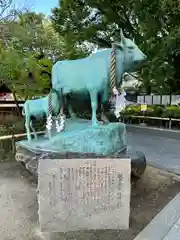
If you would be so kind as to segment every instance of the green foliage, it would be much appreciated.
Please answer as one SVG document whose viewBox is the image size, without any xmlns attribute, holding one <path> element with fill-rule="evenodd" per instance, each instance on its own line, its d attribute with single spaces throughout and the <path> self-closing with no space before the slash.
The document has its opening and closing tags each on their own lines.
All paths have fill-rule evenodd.
<svg viewBox="0 0 180 240">
<path fill-rule="evenodd" d="M 32 98 L 34 95 L 39 96 L 43 94 L 45 89 L 49 89 L 50 85 L 50 77 L 48 74 L 52 66 L 52 61 L 48 60 L 38 60 L 29 54 L 24 54 L 10 48 L 1 51 L 0 58 L 0 79 L 12 92 L 18 96 L 23 99 Z M 44 62 L 47 65 L 43 65 Z M 43 70 L 43 75 L 42 73 Z"/>
<path fill-rule="evenodd" d="M 180 107 L 178 106 L 172 106 L 154 105 L 151 105 L 147 106 L 147 111 L 145 112 L 145 116 L 155 117 L 172 118 L 180 118 Z M 139 105 L 130 105 L 132 106 L 127 106 L 125 110 L 123 111 L 123 115 L 126 116 L 132 116 L 130 115 L 137 116 L 143 116 L 143 112 L 141 110 L 141 106 Z"/>
<path fill-rule="evenodd" d="M 164 117 L 176 118 L 180 118 L 180 107 L 174 106 L 169 106 L 165 108 L 165 110 L 162 115 Z"/>
<path fill-rule="evenodd" d="M 14 134 L 23 133 L 25 132 L 24 119 L 19 117 L 13 116 L 8 116 L 4 117 L 0 116 L 0 136 L 8 135 L 12 135 L 14 132 Z"/>
<path fill-rule="evenodd" d="M 137 106 L 129 105 L 131 106 L 126 107 L 124 111 L 123 112 L 124 115 L 139 115 L 141 111 L 141 109 L 139 105 Z"/>
<path fill-rule="evenodd" d="M 26 99 L 31 98 L 34 96 L 40 96 L 48 93 L 51 86 L 51 71 L 54 60 L 63 59 L 72 59 L 81 57 L 87 55 L 86 47 L 75 45 L 74 40 L 68 37 L 62 36 L 55 32 L 49 19 L 48 19 L 42 14 L 37 14 L 33 12 L 26 12 L 18 14 L 14 21 L 7 20 L 0 22 L 6 30 L 4 35 L 0 35 L 0 81 L 4 84 L 15 94 L 17 98 Z"/>
</svg>

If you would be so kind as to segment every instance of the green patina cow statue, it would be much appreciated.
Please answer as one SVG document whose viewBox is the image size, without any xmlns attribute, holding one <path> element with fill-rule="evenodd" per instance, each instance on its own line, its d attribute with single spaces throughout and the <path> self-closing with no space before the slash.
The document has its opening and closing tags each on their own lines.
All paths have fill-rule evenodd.
<svg viewBox="0 0 180 240">
<path fill-rule="evenodd" d="M 103 50 L 98 51 L 84 58 L 75 60 L 71 60 L 59 61 L 55 63 L 52 69 L 52 88 L 57 91 L 65 97 L 67 96 L 71 96 L 77 99 L 84 100 L 90 98 L 91 105 L 92 111 L 92 125 L 95 126 L 99 124 L 97 119 L 96 112 L 98 105 L 98 96 L 100 96 L 101 102 L 102 104 L 106 103 L 109 99 L 111 94 L 110 83 L 110 64 L 112 48 L 108 48 Z M 146 59 L 146 55 L 142 52 L 134 42 L 128 38 L 125 38 L 121 30 L 121 42 L 116 44 L 116 88 L 120 87 L 122 76 L 126 72 L 134 71 L 139 64 Z M 74 115 L 70 103 L 68 107 L 71 116 Z"/>
</svg>

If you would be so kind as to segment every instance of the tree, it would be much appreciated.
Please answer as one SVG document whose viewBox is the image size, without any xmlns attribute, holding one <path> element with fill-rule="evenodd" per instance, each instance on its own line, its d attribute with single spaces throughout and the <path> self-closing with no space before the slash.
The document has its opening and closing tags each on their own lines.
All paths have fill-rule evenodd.
<svg viewBox="0 0 180 240">
<path fill-rule="evenodd" d="M 42 60 L 37 61 L 36 59 L 29 55 L 21 54 L 13 49 L 7 49 L 5 50 L 1 50 L 0 59 L 0 78 L 5 85 L 11 90 L 15 97 L 16 99 L 18 95 L 20 98 L 25 99 L 32 98 L 36 93 L 36 96 L 41 95 L 42 95 L 45 88 L 46 90 L 48 86 L 49 88 L 49 76 L 45 74 L 42 74 L 43 67 L 42 64 Z M 33 73 L 34 77 L 32 78 L 30 74 L 31 73 Z"/>
<path fill-rule="evenodd" d="M 8 29 L 8 36 L 3 40 L 1 45 L 0 60 L 1 60 L 0 65 L 0 77 L 1 81 L 10 88 L 13 93 L 15 98 L 19 97 L 24 99 L 31 98 L 35 95 L 38 96 L 48 92 L 50 88 L 51 69 L 53 63 L 52 58 L 57 56 L 61 49 L 59 48 L 61 43 L 60 38 L 57 37 L 57 35 L 52 28 L 49 22 L 43 22 L 45 17 L 41 14 L 38 14 L 30 12 L 25 13 L 21 13 L 17 19 L 12 22 L 6 22 Z"/>
<path fill-rule="evenodd" d="M 176 92 L 180 91 L 180 71 L 177 67 L 180 59 L 180 37 L 180 0 L 175 0 L 171 1 L 165 0 L 145 0 L 141 1 L 137 0 L 128 0 L 124 1 L 114 0 L 61 0 L 59 8 L 53 8 L 52 20 L 55 30 L 63 36 L 73 39 L 76 44 L 81 44 L 85 41 L 92 43 L 100 47 L 107 47 L 111 46 L 111 42 L 119 39 L 119 31 L 121 27 L 124 31 L 126 36 L 131 38 L 135 38 L 136 42 L 140 47 L 148 56 L 148 61 L 140 73 L 146 93 L 153 91 L 158 92 L 160 86 L 167 92 Z"/>
<path fill-rule="evenodd" d="M 38 14 L 28 11 L 17 14 L 19 15 L 12 21 L 4 21 L 3 23 L 8 29 L 8 33 L 0 39 L 1 48 L 0 57 L 0 80 L 11 89 L 15 98 L 19 98 L 26 99 L 31 98 L 34 96 L 40 96 L 49 92 L 51 85 L 51 70 L 54 62 L 59 59 L 64 59 L 82 56 L 85 51 L 83 47 L 73 46 L 73 40 L 62 37 L 57 33 L 55 32 L 49 19 L 48 19 L 42 14 Z"/>
<path fill-rule="evenodd" d="M 19 14 L 20 13 L 28 10 L 28 8 L 24 5 L 26 4 L 22 4 L 22 7 L 17 7 L 13 4 L 13 0 L 0 0 L 0 37 L 1 41 L 6 39 L 9 35 L 9 31 L 8 24 L 12 23 L 17 17 Z"/>
<path fill-rule="evenodd" d="M 13 1 L 11 0 L 0 0 L 0 19 L 1 23 L 3 21 L 10 20 L 14 19 L 16 15 L 19 10 L 20 9 L 15 8 L 14 4 L 13 6 Z"/>
</svg>

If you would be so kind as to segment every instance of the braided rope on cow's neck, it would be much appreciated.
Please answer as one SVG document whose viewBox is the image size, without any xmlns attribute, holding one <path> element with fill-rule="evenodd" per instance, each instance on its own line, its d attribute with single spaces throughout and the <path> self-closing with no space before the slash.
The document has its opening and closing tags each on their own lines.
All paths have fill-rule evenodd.
<svg viewBox="0 0 180 240">
<path fill-rule="evenodd" d="M 51 116 L 52 118 L 52 92 L 51 90 L 48 96 L 48 117 Z"/>
<path fill-rule="evenodd" d="M 111 57 L 110 62 L 110 84 L 111 94 L 113 94 L 113 89 L 116 85 L 116 50 L 114 42 L 112 45 Z"/>
</svg>

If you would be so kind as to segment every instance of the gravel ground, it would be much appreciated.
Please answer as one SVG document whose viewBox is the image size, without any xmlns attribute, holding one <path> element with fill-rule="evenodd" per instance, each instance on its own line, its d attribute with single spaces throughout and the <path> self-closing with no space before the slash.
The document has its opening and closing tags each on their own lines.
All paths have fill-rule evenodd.
<svg viewBox="0 0 180 240">
<path fill-rule="evenodd" d="M 38 219 L 37 210 L 38 208 L 36 198 L 36 185 L 34 181 L 27 171 L 23 170 L 19 164 L 13 162 L 7 163 L 1 163 L 0 166 L 0 240 L 33 240 L 40 239 L 36 235 L 37 223 Z M 37 234 L 38 236 L 38 229 Z"/>
</svg>

